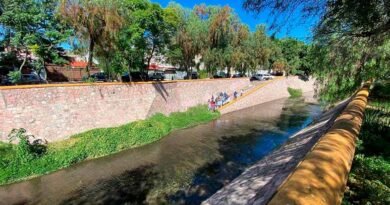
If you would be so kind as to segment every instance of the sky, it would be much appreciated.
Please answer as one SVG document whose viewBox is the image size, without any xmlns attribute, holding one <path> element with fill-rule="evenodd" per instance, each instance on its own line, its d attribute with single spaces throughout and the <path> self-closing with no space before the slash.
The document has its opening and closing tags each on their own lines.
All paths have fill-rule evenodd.
<svg viewBox="0 0 390 205">
<path fill-rule="evenodd" d="M 268 13 L 270 12 L 266 10 L 258 14 L 251 13 L 243 9 L 242 4 L 244 0 L 151 0 L 152 2 L 159 3 L 162 7 L 166 7 L 170 2 L 175 2 L 180 4 L 184 7 L 189 8 L 193 8 L 194 5 L 201 4 L 203 3 L 207 5 L 218 5 L 222 6 L 229 5 L 239 16 L 242 21 L 246 24 L 250 26 L 251 30 L 254 30 L 258 24 L 270 24 L 266 21 L 269 20 Z M 281 28 L 279 32 L 275 34 L 279 38 L 288 37 L 292 37 L 307 42 L 311 41 L 312 32 L 311 32 L 313 24 L 316 23 L 314 19 L 309 22 L 301 22 L 299 17 L 299 13 L 292 17 L 297 21 L 293 22 L 294 26 L 288 26 Z M 267 33 L 270 35 L 274 32 L 273 31 Z"/>
</svg>

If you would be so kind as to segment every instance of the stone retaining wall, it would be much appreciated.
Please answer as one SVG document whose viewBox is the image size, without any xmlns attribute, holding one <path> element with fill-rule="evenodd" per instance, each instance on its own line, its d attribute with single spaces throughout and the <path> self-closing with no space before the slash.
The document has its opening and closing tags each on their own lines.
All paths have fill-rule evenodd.
<svg viewBox="0 0 390 205">
<path fill-rule="evenodd" d="M 182 111 L 199 104 L 205 104 L 211 95 L 222 91 L 231 92 L 247 87 L 250 83 L 248 78 L 238 78 L 234 79 L 177 81 L 158 83 L 137 83 L 133 84 L 113 83 L 68 85 L 43 85 L 0 87 L 0 139 L 4 141 L 9 133 L 13 128 L 24 128 L 30 133 L 40 138 L 44 138 L 50 141 L 62 140 L 72 135 L 95 128 L 117 126 L 137 120 L 144 119 L 158 112 L 168 114 L 172 112 Z"/>
</svg>

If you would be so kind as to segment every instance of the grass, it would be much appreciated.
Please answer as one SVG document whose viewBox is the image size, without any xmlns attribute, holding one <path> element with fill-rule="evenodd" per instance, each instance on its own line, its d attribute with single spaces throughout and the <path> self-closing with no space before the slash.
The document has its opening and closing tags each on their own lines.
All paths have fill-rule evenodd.
<svg viewBox="0 0 390 205">
<path fill-rule="evenodd" d="M 0 143 L 0 152 L 2 157 L 0 160 L 0 184 L 5 184 L 49 173 L 82 161 L 109 155 L 127 149 L 137 147 L 157 141 L 176 129 L 180 129 L 208 122 L 219 117 L 219 113 L 213 113 L 208 111 L 206 106 L 197 106 L 185 112 L 181 112 L 173 113 L 168 116 L 161 114 L 157 114 L 148 119 L 134 122 L 121 126 L 112 128 L 96 129 L 72 136 L 70 139 L 63 141 L 49 144 L 45 153 L 40 155 L 28 154 L 21 150 L 22 145 L 13 145 Z"/>
<path fill-rule="evenodd" d="M 390 119 L 390 98 L 385 97 L 390 93 L 389 83 L 387 83 L 387 88 L 382 84 L 376 85 L 372 91 L 368 106 L 365 112 L 365 117 L 362 126 L 355 157 L 348 181 L 347 188 L 343 202 L 344 205 L 359 204 L 390 204 Z"/>
<path fill-rule="evenodd" d="M 289 87 L 287 88 L 289 89 L 287 89 L 289 93 L 291 98 L 297 98 L 302 96 L 302 90 L 300 89 L 296 89 Z"/>
</svg>

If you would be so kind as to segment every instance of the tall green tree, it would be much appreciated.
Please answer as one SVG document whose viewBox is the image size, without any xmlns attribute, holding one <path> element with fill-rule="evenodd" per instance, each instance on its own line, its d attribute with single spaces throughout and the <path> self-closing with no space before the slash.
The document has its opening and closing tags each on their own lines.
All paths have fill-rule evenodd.
<svg viewBox="0 0 390 205">
<path fill-rule="evenodd" d="M 23 60 L 19 68 L 19 73 L 24 66 L 28 63 L 28 58 L 32 52 L 40 58 L 41 66 L 37 69 L 41 69 L 45 61 L 51 61 L 55 63 L 63 63 L 64 61 L 60 55 L 60 43 L 66 41 L 71 32 L 65 25 L 60 22 L 56 15 L 57 1 L 53 0 L 42 0 L 38 1 L 34 0 L 5 0 L 1 2 L 1 9 L 0 22 L 5 32 L 3 41 L 3 45 L 16 52 Z"/>
<path fill-rule="evenodd" d="M 86 68 L 88 76 L 90 75 L 89 71 L 92 64 L 94 50 L 96 45 L 104 44 L 103 42 L 108 39 L 112 39 L 122 26 L 123 20 L 118 11 L 119 5 L 118 1 L 112 0 L 113 1 L 97 0 L 61 0 L 59 8 L 59 13 L 65 22 L 69 24 L 77 32 L 79 39 L 88 41 L 88 63 Z"/>
<path fill-rule="evenodd" d="M 302 14 L 301 17 L 306 18 L 312 16 L 319 16 L 320 19 L 316 25 L 313 46 L 310 50 L 312 65 L 316 77 L 320 84 L 320 89 L 323 99 L 330 101 L 334 101 L 352 94 L 365 80 L 385 79 L 389 77 L 389 51 L 390 25 L 390 2 L 385 0 L 360 0 L 354 1 L 334 0 L 336 1 L 326 0 L 319 1 L 313 0 L 306 1 L 294 0 L 277 1 L 265 0 L 246 0 L 244 5 L 248 10 L 259 12 L 267 8 L 273 10 L 274 18 L 273 24 L 277 27 L 283 26 L 286 16 L 293 16 L 298 12 Z"/>
</svg>

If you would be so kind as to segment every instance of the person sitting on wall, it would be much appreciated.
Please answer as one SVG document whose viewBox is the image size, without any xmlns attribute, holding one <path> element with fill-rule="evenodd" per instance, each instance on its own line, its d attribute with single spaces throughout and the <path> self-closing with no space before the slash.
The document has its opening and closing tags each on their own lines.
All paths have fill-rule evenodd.
<svg viewBox="0 0 390 205">
<path fill-rule="evenodd" d="M 238 92 L 236 91 L 234 91 L 233 95 L 234 97 L 234 99 L 235 101 L 238 97 Z"/>
<path fill-rule="evenodd" d="M 216 109 L 216 105 L 214 100 L 212 100 L 210 104 L 211 104 L 211 109 L 214 113 Z"/>
</svg>

